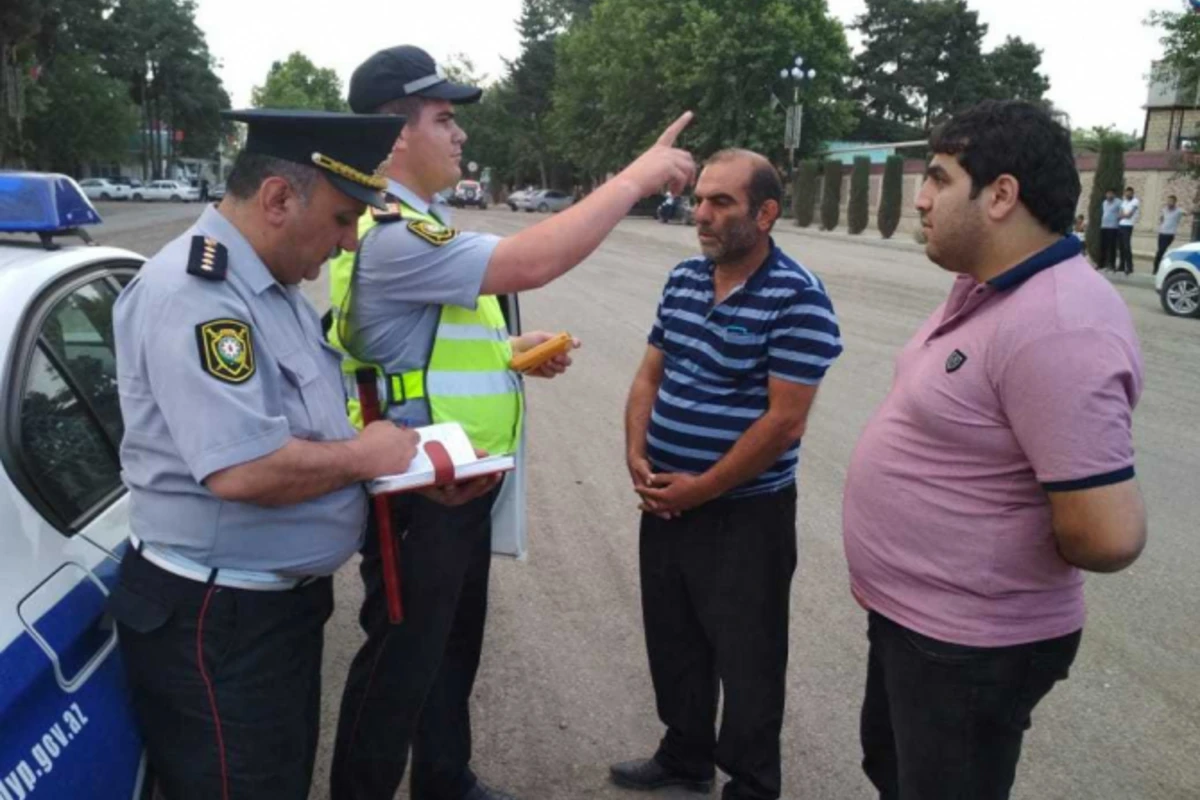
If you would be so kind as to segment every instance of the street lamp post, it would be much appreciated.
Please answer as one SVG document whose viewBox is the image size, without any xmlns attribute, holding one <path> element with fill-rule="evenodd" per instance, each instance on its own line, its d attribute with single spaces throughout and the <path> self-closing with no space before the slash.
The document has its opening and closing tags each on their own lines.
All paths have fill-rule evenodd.
<svg viewBox="0 0 1200 800">
<path fill-rule="evenodd" d="M 789 108 L 785 133 L 785 145 L 789 152 L 789 159 L 790 167 L 794 173 L 795 164 L 794 155 L 801 143 L 803 106 L 800 102 L 800 87 L 806 81 L 810 82 L 815 79 L 817 72 L 814 68 L 804 69 L 804 58 L 798 55 L 791 66 L 780 70 L 780 79 L 793 81 L 793 105 Z"/>
</svg>

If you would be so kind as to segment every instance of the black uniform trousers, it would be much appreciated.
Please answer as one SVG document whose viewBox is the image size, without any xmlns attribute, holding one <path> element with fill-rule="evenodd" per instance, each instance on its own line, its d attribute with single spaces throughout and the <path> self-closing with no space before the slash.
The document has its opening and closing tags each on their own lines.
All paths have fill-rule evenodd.
<svg viewBox="0 0 1200 800">
<path fill-rule="evenodd" d="M 165 800 L 307 800 L 319 736 L 323 628 L 333 608 L 332 581 L 328 576 L 287 591 L 254 591 L 222 587 L 178 577 L 146 561 L 132 547 L 122 561 L 119 584 L 109 599 L 109 609 L 117 623 L 121 656 L 131 691 L 135 715 L 146 746 L 150 769 Z"/>
<path fill-rule="evenodd" d="M 1152 268 L 1154 274 L 1158 273 L 1159 265 L 1166 253 L 1173 243 L 1176 235 L 1159 233 L 1157 243 L 1157 249 Z"/>
<path fill-rule="evenodd" d="M 1104 269 L 1115 269 L 1117 257 L 1120 246 L 1120 234 L 1118 228 L 1102 228 L 1100 234 L 1100 259 L 1099 268 Z"/>
<path fill-rule="evenodd" d="M 667 730 L 654 759 L 677 773 L 699 780 L 711 779 L 717 766 L 733 779 L 724 787 L 724 799 L 773 800 L 781 795 L 780 736 L 784 714 L 790 587 L 797 560 L 795 520 L 797 495 L 794 486 L 783 491 L 741 499 L 718 499 L 669 521 L 644 513 L 640 530 L 640 566 L 645 635 L 658 713 Z M 719 689 L 723 691 L 724 703 L 719 734 L 715 732 Z"/>
<path fill-rule="evenodd" d="M 404 776 L 410 746 L 412 747 L 411 800 L 459 800 L 477 781 L 469 766 L 471 743 L 469 701 L 480 659 L 486 618 L 491 549 L 491 512 L 498 490 L 459 507 L 447 507 L 413 494 L 392 499 L 393 525 L 399 541 L 404 622 L 392 626 L 387 618 L 377 534 L 373 521 L 364 547 L 361 571 L 367 593 L 359 617 L 368 639 L 353 660 L 342 699 L 331 779 L 331 800 L 392 800 Z"/>
<path fill-rule="evenodd" d="M 880 800 L 1006 800 L 1010 796 L 1025 730 L 1031 726 L 1032 711 L 1058 681 L 1066 678 L 1079 646 L 1082 632 L 1022 645 L 992 648 L 973 647 L 934 640 L 871 611 L 868 626 L 869 650 L 866 692 L 860 721 L 864 771 L 878 791 Z"/>
</svg>

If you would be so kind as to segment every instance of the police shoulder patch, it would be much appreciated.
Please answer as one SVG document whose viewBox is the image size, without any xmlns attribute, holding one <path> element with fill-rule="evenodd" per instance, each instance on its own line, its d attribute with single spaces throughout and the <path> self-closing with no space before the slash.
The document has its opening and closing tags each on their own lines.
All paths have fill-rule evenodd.
<svg viewBox="0 0 1200 800">
<path fill-rule="evenodd" d="M 425 220 L 410 221 L 407 227 L 413 233 L 420 238 L 437 247 L 443 246 L 453 240 L 459 233 L 454 229 L 445 227 L 433 222 Z"/>
<path fill-rule="evenodd" d="M 208 280 L 219 281 L 225 280 L 228 266 L 228 253 L 226 247 L 211 237 L 199 236 L 193 236 L 187 267 L 188 273 Z"/>
<path fill-rule="evenodd" d="M 401 206 L 397 203 L 388 203 L 386 208 L 382 209 L 372 206 L 370 209 L 373 221 L 377 223 L 395 221 L 401 219 Z"/>
<path fill-rule="evenodd" d="M 195 326 L 201 367 L 209 375 L 219 380 L 233 384 L 243 383 L 251 378 L 256 370 L 250 326 L 239 320 L 223 318 L 209 321 Z"/>
</svg>

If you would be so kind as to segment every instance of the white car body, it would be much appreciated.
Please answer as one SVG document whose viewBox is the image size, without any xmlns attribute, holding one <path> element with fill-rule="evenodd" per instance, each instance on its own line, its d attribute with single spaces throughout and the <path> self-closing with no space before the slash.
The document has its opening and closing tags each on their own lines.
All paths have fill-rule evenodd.
<svg viewBox="0 0 1200 800">
<path fill-rule="evenodd" d="M 1171 316 L 1200 317 L 1200 242 L 1194 242 L 1171 250 L 1165 254 L 1155 273 L 1155 287 L 1159 294 L 1164 310 Z"/>
<path fill-rule="evenodd" d="M 150 182 L 142 187 L 132 190 L 132 200 L 188 202 L 199 200 L 199 189 L 179 181 L 159 180 Z"/>
<path fill-rule="evenodd" d="M 150 790 L 143 744 L 137 731 L 120 660 L 116 630 L 105 608 L 130 531 L 128 499 L 120 474 L 118 451 L 121 429 L 110 313 L 118 293 L 145 260 L 123 249 L 66 244 L 61 231 L 77 225 L 62 217 L 45 243 L 19 233 L 0 232 L 0 412 L 4 417 L 0 432 L 0 800 L 27 798 L 69 799 L 89 797 L 142 800 Z M 38 176 L 58 179 L 58 205 L 78 217 L 87 201 L 61 202 L 71 183 L 60 176 Z M 89 225 L 100 220 L 92 211 Z"/>
<path fill-rule="evenodd" d="M 132 194 L 129 186 L 112 182 L 104 178 L 88 178 L 77 181 L 80 187 L 89 199 L 102 201 L 117 200 L 128 200 Z"/>
</svg>

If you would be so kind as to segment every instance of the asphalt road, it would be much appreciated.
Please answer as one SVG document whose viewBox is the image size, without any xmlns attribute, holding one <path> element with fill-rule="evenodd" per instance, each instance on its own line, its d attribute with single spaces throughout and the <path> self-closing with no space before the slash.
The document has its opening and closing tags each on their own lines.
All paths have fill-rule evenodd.
<svg viewBox="0 0 1200 800">
<path fill-rule="evenodd" d="M 531 551 L 528 562 L 496 561 L 493 570 L 489 627 L 474 705 L 476 772 L 526 800 L 629 797 L 606 782 L 608 762 L 650 754 L 660 735 L 647 671 L 639 607 L 635 505 L 623 462 L 621 411 L 628 383 L 639 361 L 662 283 L 671 266 L 695 252 L 693 229 L 628 219 L 577 271 L 521 299 L 526 329 L 569 330 L 585 342 L 572 373 L 553 382 L 529 382 Z M 1147 363 L 1146 391 L 1136 414 L 1138 468 L 1150 513 L 1152 539 L 1143 558 L 1123 574 L 1088 578 L 1090 618 L 1072 675 L 1037 709 L 1013 796 L 1022 800 L 1196 800 L 1200 793 L 1200 539 L 1196 534 L 1200 513 L 1200 428 L 1195 422 L 1200 391 L 1200 321 L 1167 318 L 1145 284 L 1117 286 L 1132 309 Z M 823 384 L 803 447 L 799 505 L 800 561 L 794 584 L 786 724 L 783 739 L 786 799 L 834 800 L 872 796 L 858 765 L 857 716 L 865 671 L 865 617 L 849 595 L 840 532 L 840 506 L 845 467 L 860 430 L 888 389 L 895 353 L 944 295 L 951 279 L 910 246 L 797 232 L 785 223 L 777 233 L 778 243 L 825 279 L 841 320 L 847 350 Z M 328 630 L 323 748 L 311 798 L 324 800 L 332 725 L 345 672 L 360 637 L 354 620 L 360 595 L 354 563 L 338 574 L 338 608 Z M 96 238 L 147 253 L 188 226 L 198 207 L 126 204 L 102 207 L 108 221 Z M 500 209 L 460 214 L 460 227 L 508 234 L 541 218 Z"/>
</svg>

